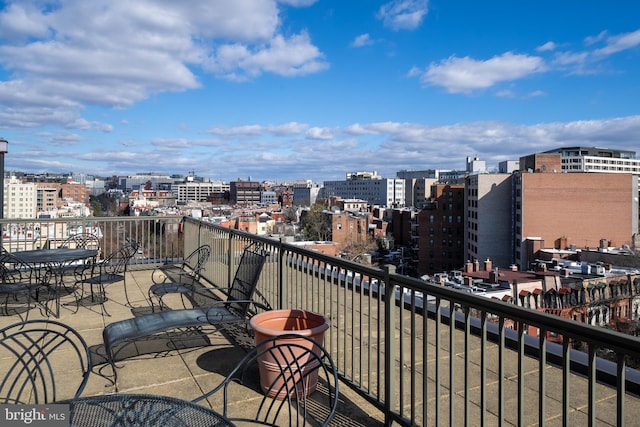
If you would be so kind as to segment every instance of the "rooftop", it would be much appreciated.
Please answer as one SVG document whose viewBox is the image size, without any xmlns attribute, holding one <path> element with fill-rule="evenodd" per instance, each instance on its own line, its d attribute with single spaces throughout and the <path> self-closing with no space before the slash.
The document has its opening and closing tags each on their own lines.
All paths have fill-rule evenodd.
<svg viewBox="0 0 640 427">
<path fill-rule="evenodd" d="M 63 296 L 59 321 L 76 329 L 88 343 L 92 354 L 93 370 L 82 396 L 91 396 L 115 393 L 138 393 L 170 396 L 188 400 L 194 399 L 218 385 L 252 345 L 248 334 L 231 330 L 227 333 L 212 330 L 194 340 L 192 346 L 177 350 L 171 350 L 172 343 L 169 338 L 136 341 L 137 354 L 118 362 L 118 388 L 112 383 L 113 373 L 110 365 L 106 362 L 102 334 L 104 327 L 109 323 L 150 312 L 151 308 L 147 292 L 151 282 L 151 269 L 131 271 L 127 273 L 128 305 L 122 284 L 111 285 L 106 287 L 109 300 L 105 302 L 105 310 L 110 316 L 104 315 L 99 305 L 80 306 L 76 313 L 73 294 Z M 384 416 L 379 411 L 345 385 L 341 385 L 338 412 L 331 425 L 360 426 L 370 426 L 383 425 Z M 231 410 L 248 411 L 248 405 L 259 404 L 258 384 L 253 388 L 247 388 L 244 395 L 231 397 L 236 399 Z M 20 320 L 17 315 L 0 316 L 0 329 Z M 222 408 L 222 394 L 201 403 L 216 409 Z M 64 398 L 71 398 L 75 390 L 65 389 L 64 376 L 58 385 Z M 47 318 L 35 307 L 29 314 L 29 319 Z M 175 300 L 167 299 L 169 303 L 180 304 L 179 298 Z M 158 353 L 159 346 L 163 346 L 167 349 Z"/>
</svg>

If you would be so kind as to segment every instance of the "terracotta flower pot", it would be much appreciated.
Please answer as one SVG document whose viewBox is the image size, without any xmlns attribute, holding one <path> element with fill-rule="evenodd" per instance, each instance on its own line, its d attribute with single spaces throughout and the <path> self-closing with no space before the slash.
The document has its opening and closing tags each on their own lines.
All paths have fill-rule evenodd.
<svg viewBox="0 0 640 427">
<path fill-rule="evenodd" d="M 305 336 L 313 339 L 317 345 L 323 345 L 325 332 L 329 327 L 330 323 L 328 318 L 321 314 L 303 310 L 271 310 L 253 316 L 250 320 L 250 325 L 254 332 L 256 345 L 268 339 L 285 334 L 293 334 Z M 297 386 L 281 387 L 284 382 L 282 375 L 283 370 L 281 367 L 291 365 L 290 361 L 286 360 L 283 354 L 275 353 L 265 353 L 259 360 L 259 366 L 261 389 L 271 397 L 282 399 L 286 398 L 286 388 L 290 389 L 305 390 L 307 395 L 311 394 L 316 389 L 318 377 L 317 365 L 309 364 L 298 355 L 296 364 L 302 366 L 302 372 L 296 372 L 291 375 L 291 369 L 287 369 L 289 380 L 297 382 L 303 377 L 306 384 Z M 316 350 L 317 346 L 304 339 L 297 339 L 289 337 L 282 339 L 301 345 L 319 354 Z M 292 390 L 290 398 L 297 398 L 303 396 L 295 396 Z M 311 370 L 308 374 L 305 370 Z"/>
</svg>

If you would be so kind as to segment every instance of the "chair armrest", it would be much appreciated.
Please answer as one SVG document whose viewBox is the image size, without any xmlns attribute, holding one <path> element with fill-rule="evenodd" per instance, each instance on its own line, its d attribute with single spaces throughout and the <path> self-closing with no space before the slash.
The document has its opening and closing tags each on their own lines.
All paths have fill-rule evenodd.
<svg viewBox="0 0 640 427">
<path fill-rule="evenodd" d="M 234 300 L 232 301 L 219 301 L 215 302 L 208 307 L 211 308 L 216 308 L 228 306 L 236 304 L 250 304 L 256 307 L 266 311 L 271 310 L 271 307 L 263 304 L 254 300 Z"/>
</svg>

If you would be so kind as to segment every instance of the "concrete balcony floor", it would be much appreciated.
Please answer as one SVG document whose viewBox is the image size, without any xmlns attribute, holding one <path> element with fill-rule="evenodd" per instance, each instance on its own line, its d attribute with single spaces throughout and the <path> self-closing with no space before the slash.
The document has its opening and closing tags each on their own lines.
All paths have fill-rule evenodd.
<svg viewBox="0 0 640 427">
<path fill-rule="evenodd" d="M 169 350 L 167 339 L 137 342 L 132 356 L 118 362 L 118 392 L 158 394 L 192 400 L 217 385 L 246 352 L 240 345 L 251 346 L 251 339 L 245 334 L 227 334 L 213 330 L 205 335 L 195 336 L 196 346 L 177 350 Z M 111 366 L 105 363 L 102 331 L 106 324 L 151 311 L 148 295 L 152 269 L 127 272 L 128 305 L 122 283 L 108 286 L 105 307 L 110 316 L 103 315 L 100 305 L 81 305 L 77 312 L 73 295 L 63 295 L 59 320 L 77 329 L 91 347 L 94 365 L 93 371 L 83 394 L 87 396 L 114 393 L 116 389 L 110 380 L 113 376 Z M 427 341 L 429 358 L 412 362 L 405 351 L 404 361 L 396 360 L 394 376 L 406 376 L 412 369 L 426 379 L 426 394 L 421 383 L 413 391 L 408 387 L 403 388 L 404 402 L 412 402 L 417 405 L 427 402 L 428 411 L 425 420 L 418 416 L 421 425 L 434 425 L 437 420 L 446 426 L 451 396 L 449 389 L 449 328 L 442 324 L 440 331 L 440 352 L 436 347 L 435 321 L 428 319 L 425 328 L 416 330 L 417 347 L 422 347 L 422 339 Z M 518 386 L 523 387 L 524 403 L 523 413 L 524 425 L 537 425 L 539 363 L 536 359 L 525 358 L 520 378 L 517 352 L 505 350 L 503 412 L 505 425 L 518 425 Z M 457 330 L 455 341 L 454 402 L 455 424 L 464 423 L 464 367 L 469 369 L 469 418 L 466 425 L 481 425 L 481 367 L 480 343 L 477 337 L 470 337 L 466 353 L 464 335 Z M 332 423 L 336 426 L 375 426 L 384 424 L 384 414 L 345 385 L 341 384 L 338 411 Z M 498 347 L 490 342 L 487 346 L 485 391 L 487 402 L 485 414 L 488 425 L 498 425 L 499 403 Z M 544 394 L 546 403 L 545 425 L 562 425 L 562 397 L 563 393 L 562 370 L 550 365 L 545 368 L 546 382 Z M 588 384 L 584 377 L 571 374 L 569 425 L 586 425 L 588 421 Z M 616 425 L 615 390 L 602 384 L 596 384 L 596 424 L 601 425 Z M 248 387 L 231 396 L 232 408 L 245 413 L 260 400 L 256 387 Z M 374 349 L 355 348 L 346 358 L 343 349 L 339 355 L 342 361 L 355 359 L 360 364 L 375 366 L 380 354 Z M 627 394 L 623 425 L 636 425 L 640 415 L 640 398 Z M 347 374 L 357 381 L 375 385 L 385 372 L 352 372 L 347 365 Z M 345 329 L 347 335 L 365 333 L 368 329 L 357 324 Z M 19 321 L 18 315 L 0 316 L 0 327 Z M 222 394 L 203 403 L 217 409 L 222 408 Z M 178 296 L 172 296 L 167 301 L 171 307 L 182 307 Z M 32 308 L 29 318 L 33 320 L 42 316 L 39 310 Z M 373 307 L 367 321 L 373 322 L 378 315 Z M 73 390 L 62 390 L 65 398 L 71 397 Z M 438 374 L 440 378 L 440 394 L 435 389 Z M 209 346 L 198 345 L 203 339 L 209 339 Z M 144 346 L 154 346 L 156 351 L 145 350 Z M 359 307 L 348 299 L 342 303 Z M 440 414 L 435 411 L 439 398 Z M 59 387 L 65 387 L 63 376 Z M 440 363 L 440 373 L 435 372 Z M 407 310 L 402 316 L 410 316 Z"/>
<path fill-rule="evenodd" d="M 209 339 L 210 345 L 144 354 L 145 350 L 140 348 L 139 354 L 118 362 L 118 393 L 143 393 L 170 396 L 191 400 L 216 386 L 246 352 L 225 334 L 212 330 L 205 336 L 195 337 L 194 340 Z M 115 393 L 116 389 L 110 380 L 113 376 L 111 365 L 105 363 L 102 331 L 106 324 L 122 319 L 130 318 L 135 315 L 151 311 L 147 290 L 151 283 L 151 269 L 127 272 L 128 305 L 122 283 L 107 286 L 106 290 L 108 299 L 103 306 L 111 316 L 103 315 L 100 305 L 81 305 L 77 311 L 73 294 L 62 295 L 59 321 L 67 324 L 79 331 L 91 349 L 94 368 L 83 394 L 87 396 Z M 338 426 L 370 426 L 383 425 L 384 415 L 345 385 L 341 385 L 338 411 L 331 424 Z M 260 396 L 255 390 L 248 387 L 236 396 L 231 396 L 232 406 L 245 413 L 249 412 L 250 405 L 259 403 Z M 58 379 L 63 398 L 70 398 L 74 391 L 65 389 L 65 377 L 74 375 L 70 372 Z M 222 408 L 222 392 L 216 397 L 202 403 L 217 410 Z M 21 320 L 17 315 L 2 315 L 0 319 L 0 328 Z M 29 320 L 44 317 L 37 308 L 31 308 Z M 166 349 L 167 339 L 163 343 L 155 340 L 150 345 L 164 345 Z M 167 300 L 180 306 L 180 300 L 176 297 L 175 301 Z M 244 335 L 245 342 L 240 344 L 251 345 L 247 341 L 248 337 Z M 0 373 L 2 370 L 2 360 L 0 360 Z"/>
</svg>

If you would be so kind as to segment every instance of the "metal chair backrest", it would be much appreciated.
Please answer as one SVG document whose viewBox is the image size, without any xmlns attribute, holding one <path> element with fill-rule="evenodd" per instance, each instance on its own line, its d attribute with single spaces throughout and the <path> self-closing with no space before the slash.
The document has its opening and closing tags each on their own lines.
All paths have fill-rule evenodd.
<svg viewBox="0 0 640 427">
<path fill-rule="evenodd" d="M 5 284 L 16 284 L 28 282 L 31 280 L 33 273 L 32 267 L 22 261 L 14 255 L 4 250 L 0 251 L 0 283 Z"/>
<path fill-rule="evenodd" d="M 196 280 L 199 280 L 199 276 L 210 256 L 211 252 L 211 247 L 208 245 L 202 245 L 196 249 L 190 254 L 185 258 L 182 264 L 182 268 L 185 272 L 190 270 Z"/>
<path fill-rule="evenodd" d="M 0 330 L 0 359 L 5 369 L 0 384 L 0 403 L 7 404 L 24 403 L 41 404 L 79 397 L 86 385 L 92 368 L 91 355 L 86 342 L 77 331 L 65 324 L 51 320 L 30 320 L 8 326 Z M 58 381 L 64 382 L 64 387 L 59 386 Z"/>
<path fill-rule="evenodd" d="M 228 309 L 240 318 L 245 318 L 252 303 L 252 300 L 257 287 L 259 277 L 264 264 L 266 260 L 266 254 L 263 250 L 248 247 L 244 250 L 232 282 L 227 295 Z"/>
<path fill-rule="evenodd" d="M 256 422 L 262 425 L 279 426 L 285 425 L 294 426 L 318 425 L 327 426 L 336 413 L 339 392 L 337 370 L 332 359 L 326 349 L 309 337 L 297 334 L 283 334 L 263 341 L 254 348 L 241 360 L 218 386 L 193 401 L 196 402 L 208 398 L 221 390 L 224 398 L 223 415 L 236 422 Z M 260 376 L 260 391 L 263 395 L 259 403 L 251 406 L 258 408 L 253 412 L 249 412 L 247 405 L 233 405 L 229 400 L 229 396 L 240 396 L 247 393 L 229 389 L 238 385 L 252 388 L 256 381 L 256 363 Z"/>
<path fill-rule="evenodd" d="M 109 254 L 102 262 L 102 271 L 108 275 L 115 276 L 125 274 L 128 264 L 137 251 L 138 247 L 136 243 L 126 243 Z"/>
<path fill-rule="evenodd" d="M 100 243 L 99 239 L 95 234 L 89 233 L 78 233 L 70 236 L 61 243 L 60 248 L 68 248 L 87 249 L 100 250 Z"/>
</svg>

